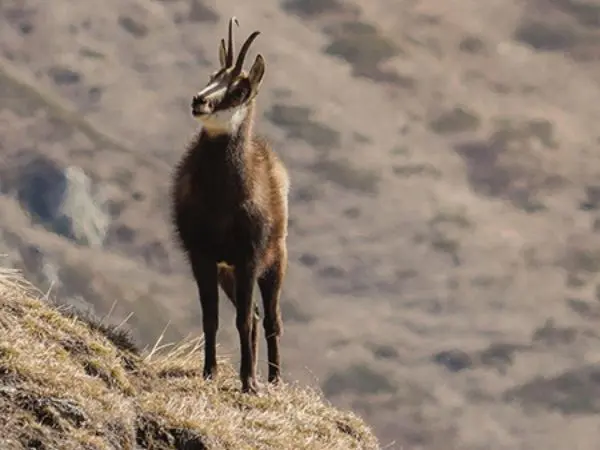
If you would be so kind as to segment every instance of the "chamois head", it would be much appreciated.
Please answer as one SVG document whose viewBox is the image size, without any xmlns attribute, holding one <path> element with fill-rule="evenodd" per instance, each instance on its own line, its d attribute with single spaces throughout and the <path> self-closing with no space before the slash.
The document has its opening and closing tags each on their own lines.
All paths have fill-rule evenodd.
<svg viewBox="0 0 600 450">
<path fill-rule="evenodd" d="M 247 74 L 243 71 L 244 60 L 251 44 L 260 33 L 259 31 L 254 31 L 243 44 L 234 65 L 233 24 L 240 26 L 236 18 L 232 17 L 229 22 L 228 44 L 226 49 L 225 39 L 221 39 L 219 50 L 219 58 L 221 66 L 218 70 L 212 73 L 206 86 L 193 97 L 192 104 L 192 115 L 203 121 L 210 121 L 224 115 L 231 115 L 254 99 L 258 92 L 265 70 L 265 62 L 263 56 L 258 53 L 250 70 Z"/>
</svg>

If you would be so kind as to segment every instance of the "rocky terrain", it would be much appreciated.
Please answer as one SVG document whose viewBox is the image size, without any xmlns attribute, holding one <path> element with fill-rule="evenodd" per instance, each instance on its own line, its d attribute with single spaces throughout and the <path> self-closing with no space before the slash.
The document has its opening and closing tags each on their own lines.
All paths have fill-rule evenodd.
<svg viewBox="0 0 600 450">
<path fill-rule="evenodd" d="M 600 118 L 600 2 L 589 0 L 416 1 L 264 0 L 259 3 L 200 0 L 106 0 L 101 7 L 90 1 L 0 0 L 0 253 L 6 253 L 4 266 L 19 267 L 44 292 L 129 325 L 139 342 L 151 346 L 163 331 L 167 342 L 201 334 L 200 308 L 189 270 L 172 237 L 168 201 L 169 177 L 189 138 L 199 126 L 189 115 L 190 96 L 203 85 L 217 62 L 217 46 L 231 14 L 240 18 L 239 41 L 256 28 L 262 31 L 248 58 L 260 50 L 268 63 L 259 103 L 258 129 L 270 138 L 291 174 L 290 265 L 282 303 L 286 328 L 282 343 L 286 378 L 320 388 L 334 404 L 354 410 L 372 424 L 384 447 L 410 449 L 594 449 L 599 438 L 600 390 L 600 167 L 598 122 Z M 230 306 L 223 306 L 219 352 L 237 362 L 237 339 Z"/>
</svg>

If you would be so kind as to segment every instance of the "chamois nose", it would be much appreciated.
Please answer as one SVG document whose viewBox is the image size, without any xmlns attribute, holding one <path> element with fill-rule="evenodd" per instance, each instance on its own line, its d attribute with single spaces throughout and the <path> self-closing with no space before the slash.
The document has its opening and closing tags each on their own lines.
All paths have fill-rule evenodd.
<svg viewBox="0 0 600 450">
<path fill-rule="evenodd" d="M 199 113 L 206 112 L 210 105 L 206 98 L 201 96 L 195 95 L 193 98 L 191 103 L 192 111 L 194 114 Z"/>
<path fill-rule="evenodd" d="M 191 103 L 192 108 L 195 108 L 204 106 L 208 103 L 207 102 L 205 98 L 198 95 L 195 95 L 192 100 L 192 105 Z"/>
</svg>

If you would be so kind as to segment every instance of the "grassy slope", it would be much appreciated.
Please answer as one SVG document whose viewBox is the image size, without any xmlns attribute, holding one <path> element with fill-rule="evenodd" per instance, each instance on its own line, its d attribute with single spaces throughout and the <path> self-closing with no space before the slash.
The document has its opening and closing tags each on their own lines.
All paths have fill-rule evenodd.
<svg viewBox="0 0 600 450">
<path fill-rule="evenodd" d="M 315 392 L 296 386 L 284 385 L 256 397 L 240 394 L 235 369 L 221 361 L 221 375 L 216 383 L 205 383 L 201 376 L 201 363 L 197 343 L 181 344 L 167 352 L 159 351 L 142 354 L 133 345 L 125 333 L 116 328 L 53 306 L 44 300 L 16 273 L 0 270 L 0 412 L 0 448 L 123 449 L 143 448 L 162 449 L 260 449 L 264 448 L 291 449 L 373 449 L 379 446 L 368 427 L 353 414 L 334 409 Z"/>
</svg>

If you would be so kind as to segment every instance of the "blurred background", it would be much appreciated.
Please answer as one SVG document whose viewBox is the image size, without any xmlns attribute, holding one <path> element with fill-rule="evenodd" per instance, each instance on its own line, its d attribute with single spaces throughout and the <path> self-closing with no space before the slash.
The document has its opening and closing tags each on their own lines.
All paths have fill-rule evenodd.
<svg viewBox="0 0 600 450">
<path fill-rule="evenodd" d="M 332 0 L 219 0 L 51 0 L 0 0 L 0 250 L 2 266 L 16 267 L 49 296 L 128 325 L 141 345 L 153 345 L 166 326 L 165 342 L 201 335 L 200 307 L 189 268 L 173 240 L 169 216 L 170 174 L 199 124 L 190 117 L 189 100 L 217 67 L 218 45 L 231 15 L 238 16 L 237 46 L 255 29 L 262 30 L 247 59 L 261 51 L 268 68 L 257 106 L 257 130 L 269 137 L 291 174 L 290 265 L 282 301 L 285 331 L 282 343 L 285 378 L 319 388 L 336 405 L 358 412 L 373 426 L 384 447 L 410 449 L 596 449 L 600 434 L 600 153 L 600 2 L 596 0 L 371 0 L 367 2 Z M 222 302 L 219 354 L 238 362 L 238 342 L 230 303 Z M 266 373 L 265 353 L 261 335 L 260 372 Z"/>
</svg>

